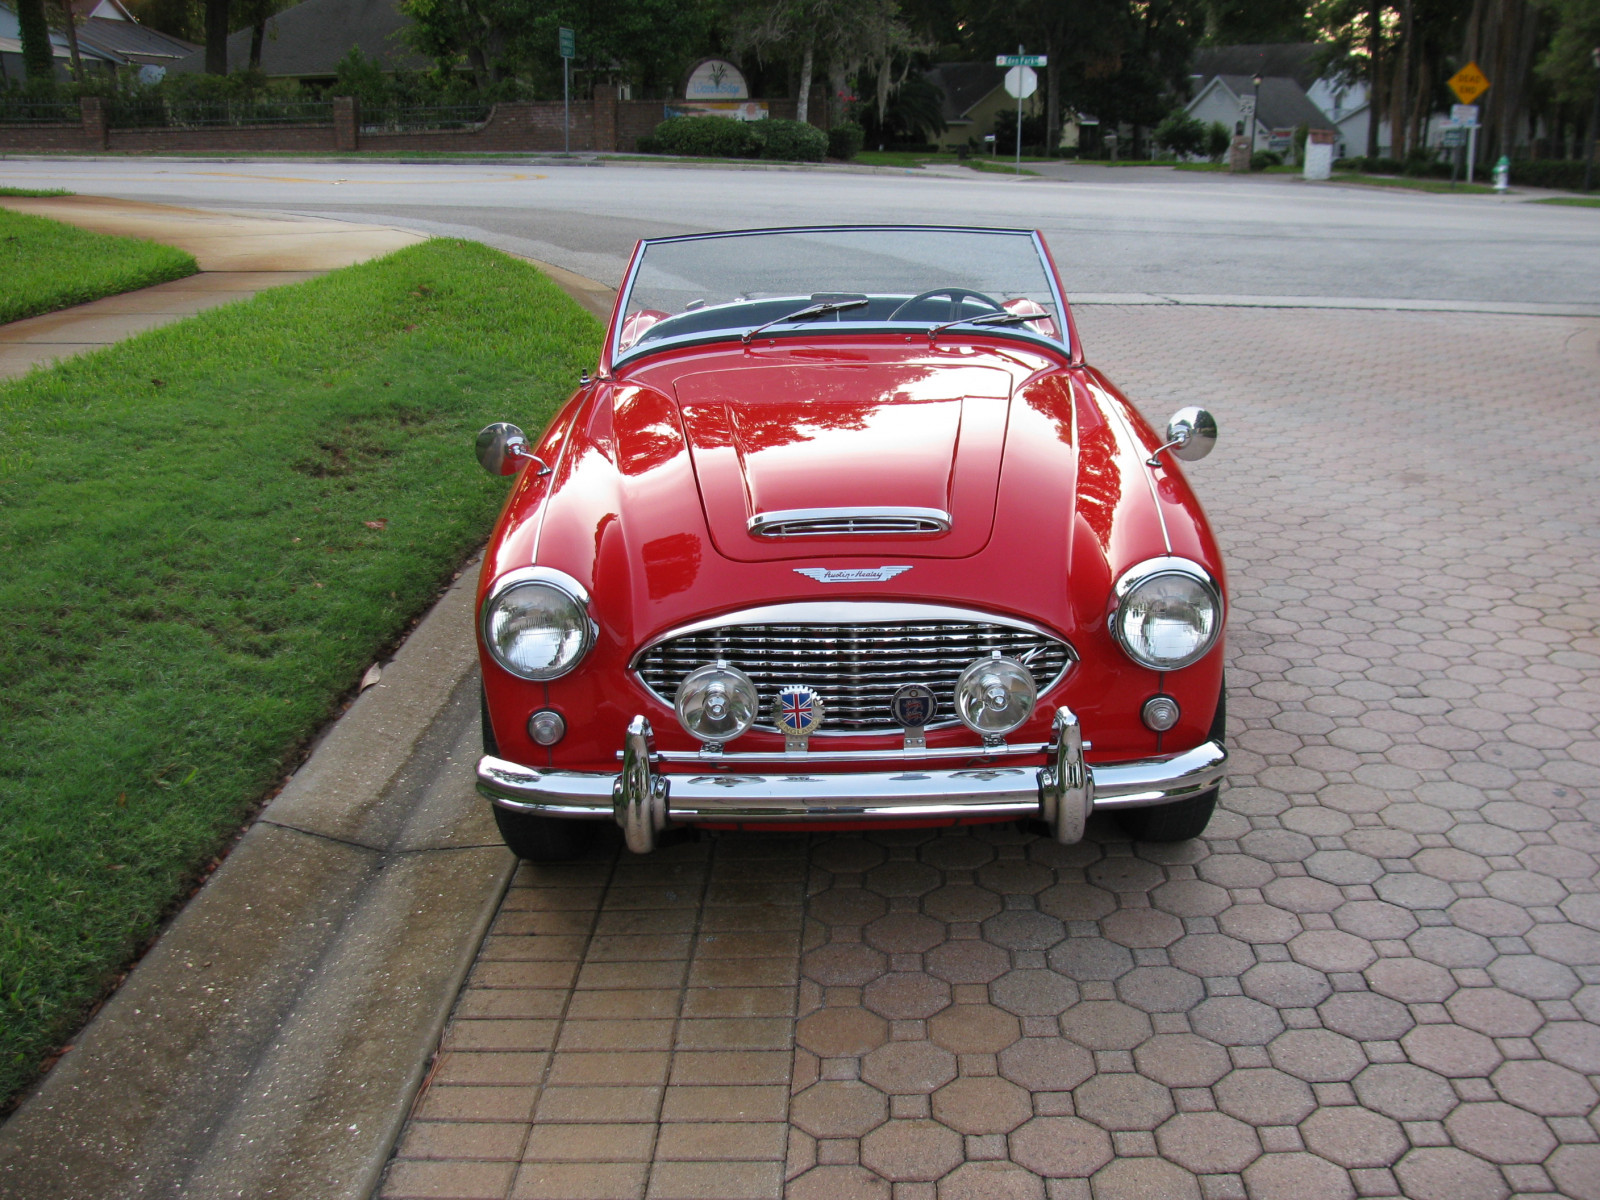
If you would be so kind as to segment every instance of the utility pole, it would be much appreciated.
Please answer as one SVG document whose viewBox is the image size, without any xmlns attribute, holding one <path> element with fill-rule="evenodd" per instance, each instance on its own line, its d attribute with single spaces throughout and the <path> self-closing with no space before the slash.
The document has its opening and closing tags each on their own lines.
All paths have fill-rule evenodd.
<svg viewBox="0 0 1600 1200">
<path fill-rule="evenodd" d="M 1252 158 L 1256 151 L 1257 130 L 1259 105 L 1259 95 L 1263 80 L 1263 76 L 1259 72 L 1253 76 L 1254 94 L 1254 102 L 1251 115 L 1250 143 Z"/>
<path fill-rule="evenodd" d="M 1591 190 L 1597 139 L 1597 126 L 1600 126 L 1600 46 L 1592 50 L 1591 58 L 1596 72 L 1595 87 L 1595 99 L 1588 134 L 1588 143 L 1585 164 L 1583 190 L 1586 194 Z"/>
</svg>

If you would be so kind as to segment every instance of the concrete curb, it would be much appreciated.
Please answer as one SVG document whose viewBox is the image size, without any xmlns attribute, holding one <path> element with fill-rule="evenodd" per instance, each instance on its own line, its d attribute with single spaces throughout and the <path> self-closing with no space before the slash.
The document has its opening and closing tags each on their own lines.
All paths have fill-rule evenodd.
<svg viewBox="0 0 1600 1200">
<path fill-rule="evenodd" d="M 0 1197 L 16 1200 L 255 1197 L 359 1200 L 375 1188 L 458 991 L 515 868 L 473 786 L 479 699 L 471 617 L 475 572 L 468 569 L 411 635 L 375 687 L 362 694 L 64 1058 L 0 1131 Z"/>
</svg>

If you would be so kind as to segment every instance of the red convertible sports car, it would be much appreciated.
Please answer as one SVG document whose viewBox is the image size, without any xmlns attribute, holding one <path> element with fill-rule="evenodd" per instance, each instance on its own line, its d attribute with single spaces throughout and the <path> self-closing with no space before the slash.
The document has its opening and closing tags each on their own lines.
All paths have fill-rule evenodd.
<svg viewBox="0 0 1600 1200">
<path fill-rule="evenodd" d="M 1080 840 L 1091 812 L 1111 811 L 1134 838 L 1172 841 L 1197 835 L 1211 817 L 1225 765 L 1222 631 L 1228 602 L 1218 548 L 1176 460 L 1201 458 L 1215 442 L 1216 424 L 1204 409 L 1183 408 L 1161 435 L 1086 361 L 1044 239 L 1029 230 L 876 226 L 774 229 L 645 240 L 633 252 L 598 364 L 535 443 L 504 422 L 478 435 L 478 458 L 490 473 L 517 477 L 485 556 L 477 602 L 486 748 L 476 774 L 508 845 L 523 858 L 546 861 L 580 854 L 599 821 L 615 821 L 640 854 L 675 828 L 805 830 L 1039 820 L 1063 844 Z"/>
</svg>

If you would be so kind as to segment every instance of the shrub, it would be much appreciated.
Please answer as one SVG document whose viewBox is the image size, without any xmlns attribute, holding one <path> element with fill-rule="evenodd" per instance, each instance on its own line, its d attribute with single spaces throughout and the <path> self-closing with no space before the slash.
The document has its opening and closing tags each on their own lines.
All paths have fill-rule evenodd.
<svg viewBox="0 0 1600 1200">
<path fill-rule="evenodd" d="M 1205 153 L 1214 162 L 1220 162 L 1227 153 L 1231 143 L 1232 135 L 1226 125 L 1219 121 L 1214 121 L 1206 128 Z"/>
<path fill-rule="evenodd" d="M 750 157 L 757 148 L 756 138 L 752 133 L 752 123 L 716 116 L 680 116 L 668 118 L 656 126 L 652 136 L 659 153 L 687 156 L 728 157 Z"/>
<path fill-rule="evenodd" d="M 750 123 L 748 127 L 754 136 L 759 157 L 770 160 L 821 162 L 829 150 L 829 136 L 823 131 L 805 122 L 770 118 L 762 121 Z"/>
<path fill-rule="evenodd" d="M 1257 151 L 1251 155 L 1250 167 L 1251 171 L 1263 171 L 1270 167 L 1279 166 L 1283 164 L 1283 157 L 1279 152 L 1270 151 Z"/>
<path fill-rule="evenodd" d="M 1524 186 L 1579 191 L 1583 188 L 1584 163 L 1581 159 L 1573 160 L 1513 160 L 1510 165 L 1510 182 Z M 1485 175 L 1492 171 L 1494 163 L 1485 163 L 1483 170 Z"/>
<path fill-rule="evenodd" d="M 865 131 L 859 124 L 848 122 L 834 126 L 828 133 L 828 157 L 839 160 L 848 161 L 854 158 L 862 149 L 865 139 Z"/>
<path fill-rule="evenodd" d="M 1207 139 L 1207 127 L 1200 121 L 1190 116 L 1180 109 L 1174 109 L 1156 127 L 1153 133 L 1154 142 L 1180 156 L 1199 155 L 1205 147 Z"/>
<path fill-rule="evenodd" d="M 636 141 L 635 152 L 639 154 L 653 155 L 663 153 L 656 138 L 651 135 L 640 136 Z"/>
</svg>

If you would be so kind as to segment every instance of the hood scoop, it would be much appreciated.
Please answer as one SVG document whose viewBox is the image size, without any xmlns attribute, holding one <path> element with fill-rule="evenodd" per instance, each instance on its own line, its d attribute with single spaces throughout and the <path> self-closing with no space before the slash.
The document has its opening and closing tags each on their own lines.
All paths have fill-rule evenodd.
<svg viewBox="0 0 1600 1200">
<path fill-rule="evenodd" d="M 675 385 L 694 470 L 714 544 L 724 556 L 741 562 L 893 553 L 945 558 L 970 557 L 986 544 L 992 531 L 1009 405 L 1010 373 L 990 366 L 917 362 L 797 363 L 789 359 L 679 377 Z"/>
<path fill-rule="evenodd" d="M 751 535 L 764 538 L 838 536 L 908 536 L 944 534 L 950 530 L 951 519 L 948 513 L 932 508 L 859 507 L 855 508 L 804 509 L 758 513 L 749 519 L 748 525 Z"/>
</svg>

